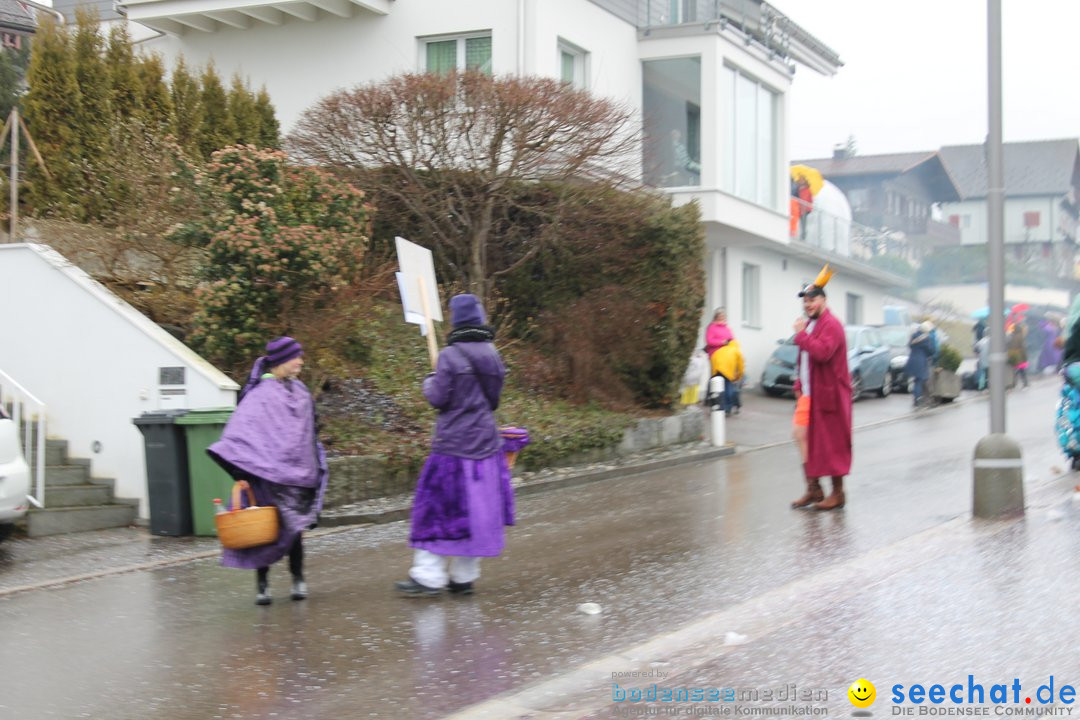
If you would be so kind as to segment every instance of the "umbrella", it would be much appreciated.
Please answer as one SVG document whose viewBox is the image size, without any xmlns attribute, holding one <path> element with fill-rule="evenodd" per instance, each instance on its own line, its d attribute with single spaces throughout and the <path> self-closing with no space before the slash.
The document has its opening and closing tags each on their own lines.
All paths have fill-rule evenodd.
<svg viewBox="0 0 1080 720">
<path fill-rule="evenodd" d="M 978 309 L 971 313 L 971 317 L 974 319 L 985 319 L 989 317 L 990 313 L 990 309 L 988 306 L 984 306 Z"/>
<path fill-rule="evenodd" d="M 825 181 L 820 171 L 807 165 L 794 165 L 790 167 L 790 175 L 793 180 L 805 180 L 808 184 L 812 195 L 816 195 L 824 186 Z"/>
</svg>

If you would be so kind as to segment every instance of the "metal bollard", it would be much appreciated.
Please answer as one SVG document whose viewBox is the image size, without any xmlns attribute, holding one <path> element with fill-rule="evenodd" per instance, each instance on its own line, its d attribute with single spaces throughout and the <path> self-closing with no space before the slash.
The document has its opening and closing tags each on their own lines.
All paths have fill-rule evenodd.
<svg viewBox="0 0 1080 720">
<path fill-rule="evenodd" d="M 1023 473 L 1021 450 L 1017 442 L 1005 434 L 991 434 L 982 438 L 976 445 L 973 462 L 973 516 L 980 518 L 997 518 L 1024 514 Z"/>
<path fill-rule="evenodd" d="M 710 379 L 708 386 L 708 396 L 711 410 L 710 415 L 711 441 L 714 446 L 720 447 L 726 445 L 725 429 L 725 414 L 723 410 L 723 401 L 725 385 L 725 379 L 719 374 Z"/>
</svg>

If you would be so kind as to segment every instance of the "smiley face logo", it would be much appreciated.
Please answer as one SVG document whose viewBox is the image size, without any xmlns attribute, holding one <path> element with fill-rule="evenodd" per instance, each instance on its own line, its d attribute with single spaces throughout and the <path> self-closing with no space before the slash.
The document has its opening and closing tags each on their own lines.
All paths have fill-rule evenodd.
<svg viewBox="0 0 1080 720">
<path fill-rule="evenodd" d="M 860 708 L 866 708 L 873 704 L 876 698 L 876 690 L 873 684 L 865 679 L 860 678 L 849 687 L 848 692 L 848 697 L 853 706 Z"/>
</svg>

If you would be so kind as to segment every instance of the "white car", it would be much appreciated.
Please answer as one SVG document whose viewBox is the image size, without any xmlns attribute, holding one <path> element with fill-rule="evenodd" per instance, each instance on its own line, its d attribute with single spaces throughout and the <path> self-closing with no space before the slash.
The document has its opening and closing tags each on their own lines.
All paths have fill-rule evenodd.
<svg viewBox="0 0 1080 720">
<path fill-rule="evenodd" d="M 0 541 L 10 535 L 16 522 L 26 514 L 29 504 L 27 496 L 30 490 L 30 471 L 21 451 L 16 424 L 0 410 Z"/>
</svg>

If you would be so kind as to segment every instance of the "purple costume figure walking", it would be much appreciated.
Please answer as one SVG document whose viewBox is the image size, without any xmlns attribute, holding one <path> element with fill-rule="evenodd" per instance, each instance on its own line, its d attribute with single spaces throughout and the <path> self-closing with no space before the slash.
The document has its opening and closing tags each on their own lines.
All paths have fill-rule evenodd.
<svg viewBox="0 0 1080 720">
<path fill-rule="evenodd" d="M 208 454 L 234 478 L 247 480 L 252 488 L 258 505 L 273 505 L 278 508 L 280 531 L 276 541 L 266 545 L 240 550 L 224 549 L 222 566 L 256 570 L 256 605 L 268 605 L 272 601 L 268 585 L 269 566 L 287 554 L 292 578 L 291 596 L 293 600 L 305 600 L 308 592 L 303 573 L 302 531 L 315 527 L 322 505 L 328 474 L 324 451 L 316 436 L 314 404 L 308 389 L 297 377 L 304 364 L 301 344 L 289 337 L 279 337 L 266 345 L 266 355 L 256 361 L 220 440 L 207 449 Z"/>
<path fill-rule="evenodd" d="M 452 326 L 447 347 L 440 353 L 435 371 L 425 378 L 422 392 L 438 413 L 431 452 L 420 474 L 411 515 L 410 547 L 415 551 L 408 579 L 394 584 L 397 591 L 411 597 L 440 597 L 444 589 L 455 594 L 472 594 L 474 581 L 480 576 L 479 558 L 499 556 L 504 546 L 504 525 L 514 525 L 514 503 L 508 467 L 494 413 L 498 406 L 506 370 L 493 344 L 494 332 L 486 324 L 485 313 L 477 297 L 470 294 L 455 295 L 450 302 Z"/>
</svg>

